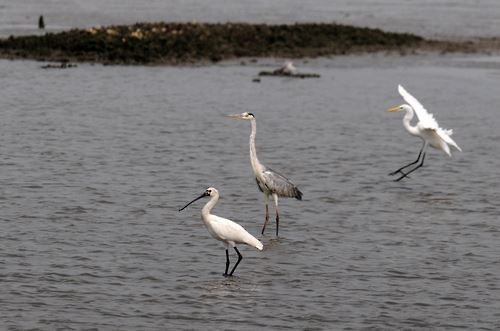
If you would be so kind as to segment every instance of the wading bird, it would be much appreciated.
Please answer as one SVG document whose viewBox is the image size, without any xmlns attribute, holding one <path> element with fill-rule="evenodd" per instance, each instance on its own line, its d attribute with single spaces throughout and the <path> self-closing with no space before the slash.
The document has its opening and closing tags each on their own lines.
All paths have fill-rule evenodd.
<svg viewBox="0 0 500 331">
<path fill-rule="evenodd" d="M 278 69 L 277 69 L 273 72 L 277 74 L 279 73 L 287 75 L 293 75 L 297 74 L 297 70 L 292 61 L 285 61 L 283 65 Z"/>
<path fill-rule="evenodd" d="M 269 211 L 268 207 L 269 195 L 272 195 L 274 200 L 276 213 L 276 236 L 278 236 L 279 224 L 279 220 L 278 197 L 288 197 L 300 200 L 302 199 L 302 192 L 287 178 L 260 163 L 257 157 L 255 144 L 256 128 L 256 123 L 255 116 L 251 113 L 245 112 L 241 114 L 227 115 L 232 119 L 250 120 L 251 124 L 251 132 L 249 141 L 250 149 L 250 157 L 251 163 L 256 179 L 257 184 L 261 192 L 263 192 L 265 196 L 265 204 L 266 208 L 265 221 L 261 232 L 263 235 L 269 219 Z"/>
<path fill-rule="evenodd" d="M 403 124 L 405 128 L 411 135 L 419 137 L 423 140 L 423 145 L 419 152 L 417 160 L 406 165 L 389 174 L 394 175 L 400 172 L 401 176 L 395 180 L 398 181 L 402 179 L 419 168 L 423 166 L 426 153 L 428 146 L 435 148 L 442 151 L 451 157 L 450 145 L 461 152 L 461 148 L 450 137 L 454 131 L 441 128 L 438 124 L 433 115 L 426 110 L 419 101 L 410 94 L 400 85 L 398 85 L 398 90 L 400 94 L 407 103 L 402 105 L 387 109 L 388 112 L 394 112 L 405 111 L 406 113 L 403 119 Z M 415 112 L 419 121 L 415 126 L 411 126 L 410 123 L 414 116 Z M 407 172 L 403 170 L 417 163 L 419 164 Z"/>
<path fill-rule="evenodd" d="M 194 202 L 204 197 L 210 196 L 211 198 L 202 209 L 202 219 L 208 231 L 212 237 L 224 243 L 226 250 L 226 265 L 223 277 L 232 276 L 236 268 L 242 259 L 242 256 L 236 246 L 237 243 L 247 244 L 260 250 L 263 250 L 263 244 L 257 239 L 249 233 L 240 225 L 230 220 L 209 213 L 214 206 L 215 206 L 219 198 L 219 193 L 215 188 L 209 187 L 204 193 L 187 204 L 182 208 L 178 210 L 181 211 Z M 228 248 L 232 246 L 238 255 L 238 260 L 228 275 L 228 269 L 230 264 Z"/>
</svg>

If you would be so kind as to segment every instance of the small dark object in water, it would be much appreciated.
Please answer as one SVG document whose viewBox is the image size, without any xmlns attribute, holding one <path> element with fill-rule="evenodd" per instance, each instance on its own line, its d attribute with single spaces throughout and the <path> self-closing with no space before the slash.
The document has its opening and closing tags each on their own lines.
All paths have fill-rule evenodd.
<svg viewBox="0 0 500 331">
<path fill-rule="evenodd" d="M 43 15 L 40 15 L 38 22 L 38 28 L 41 29 L 45 29 L 45 26 L 44 19 Z"/>
<path fill-rule="evenodd" d="M 301 78 L 319 78 L 320 76 L 319 74 L 311 73 L 288 73 L 280 71 L 274 70 L 276 71 L 262 71 L 257 75 L 262 76 L 275 76 L 282 77 Z"/>
<path fill-rule="evenodd" d="M 261 82 L 261 79 L 257 77 L 256 77 L 252 79 L 252 82 L 259 83 Z"/>
<path fill-rule="evenodd" d="M 66 62 L 62 62 L 59 64 L 48 64 L 41 66 L 41 68 L 46 69 L 63 69 L 77 67 L 77 64 L 70 63 Z"/>
</svg>

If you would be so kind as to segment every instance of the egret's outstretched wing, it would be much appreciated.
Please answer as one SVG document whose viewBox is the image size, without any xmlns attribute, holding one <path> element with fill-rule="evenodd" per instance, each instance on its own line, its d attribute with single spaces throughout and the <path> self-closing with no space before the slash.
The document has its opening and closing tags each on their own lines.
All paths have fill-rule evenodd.
<svg viewBox="0 0 500 331">
<path fill-rule="evenodd" d="M 419 124 L 422 128 L 427 129 L 438 129 L 439 126 L 433 115 L 427 111 L 419 101 L 409 93 L 400 85 L 398 85 L 398 91 L 405 101 L 412 107 L 416 114 L 419 120 Z"/>
</svg>

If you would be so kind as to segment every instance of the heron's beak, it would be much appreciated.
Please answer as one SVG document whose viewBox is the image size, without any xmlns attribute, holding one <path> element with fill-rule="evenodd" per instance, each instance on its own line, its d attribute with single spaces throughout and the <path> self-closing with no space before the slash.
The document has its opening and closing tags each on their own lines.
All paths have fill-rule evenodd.
<svg viewBox="0 0 500 331">
<path fill-rule="evenodd" d="M 391 108 L 390 108 L 385 111 L 389 112 L 396 112 L 400 111 L 400 106 L 396 106 Z"/>
<path fill-rule="evenodd" d="M 187 207 L 194 202 L 206 196 L 208 196 L 208 195 L 205 191 L 204 193 L 190 202 L 180 209 L 178 210 L 180 211 L 184 210 Z"/>
<path fill-rule="evenodd" d="M 229 115 L 227 115 L 225 116 L 233 119 L 243 119 L 241 115 L 242 114 L 233 114 Z"/>
</svg>

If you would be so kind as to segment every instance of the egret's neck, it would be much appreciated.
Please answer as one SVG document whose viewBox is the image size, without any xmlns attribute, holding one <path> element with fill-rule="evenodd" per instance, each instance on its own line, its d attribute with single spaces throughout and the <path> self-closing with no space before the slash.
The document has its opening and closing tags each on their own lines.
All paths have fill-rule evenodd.
<svg viewBox="0 0 500 331">
<path fill-rule="evenodd" d="M 216 204 L 219 198 L 219 195 L 217 194 L 213 196 L 212 196 L 202 209 L 202 218 L 205 223 L 207 222 L 207 219 L 210 214 L 210 212 L 212 209 Z"/>
<path fill-rule="evenodd" d="M 252 118 L 251 123 L 251 132 L 249 140 L 250 151 L 250 155 L 252 167 L 255 173 L 257 174 L 258 169 L 262 166 L 261 165 L 257 157 L 256 150 L 255 142 L 256 130 L 256 120 Z"/>
<path fill-rule="evenodd" d="M 405 116 L 403 118 L 403 124 L 406 129 L 411 135 L 418 136 L 418 131 L 416 127 L 417 126 L 411 126 L 411 124 L 410 123 L 414 116 L 414 112 L 413 109 L 407 107 Z"/>
</svg>

